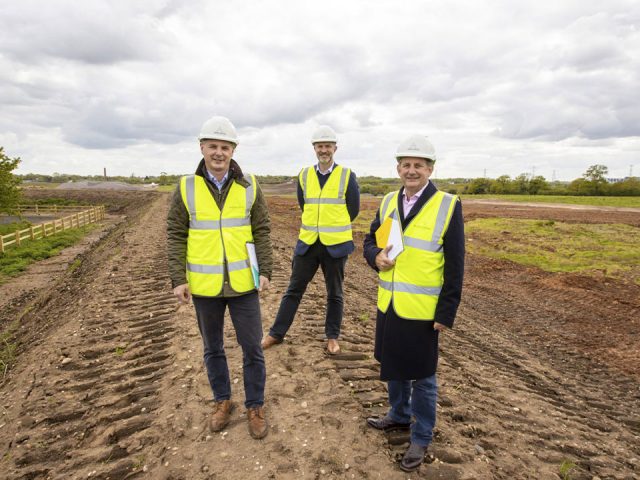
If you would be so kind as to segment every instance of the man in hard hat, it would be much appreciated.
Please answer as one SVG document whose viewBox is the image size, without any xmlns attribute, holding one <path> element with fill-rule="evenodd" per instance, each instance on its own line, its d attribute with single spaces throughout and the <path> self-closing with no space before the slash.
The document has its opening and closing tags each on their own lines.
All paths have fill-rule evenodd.
<svg viewBox="0 0 640 480">
<path fill-rule="evenodd" d="M 264 411 L 264 392 L 266 376 L 264 356 L 261 346 L 262 332 L 258 292 L 268 287 L 272 269 L 272 248 L 270 238 L 270 221 L 264 196 L 254 176 L 243 173 L 239 165 L 232 157 L 238 143 L 236 129 L 226 117 L 213 117 L 203 124 L 199 137 L 202 158 L 194 174 L 182 177 L 173 198 L 169 213 L 167 230 L 169 269 L 174 293 L 182 304 L 193 300 L 204 347 L 204 360 L 214 399 L 214 410 L 209 421 L 209 428 L 215 432 L 222 430 L 228 424 L 235 406 L 231 399 L 231 386 L 223 342 L 224 313 L 228 306 L 238 342 L 243 352 L 243 374 L 249 433 L 255 439 L 263 438 L 268 432 Z M 255 258 L 250 254 L 250 250 L 255 250 Z M 256 266 L 259 271 L 259 278 L 255 271 Z"/>
<path fill-rule="evenodd" d="M 367 419 L 368 425 L 379 430 L 403 428 L 411 430 L 411 443 L 400 464 L 402 471 L 414 471 L 423 461 L 426 450 L 431 441 L 436 415 L 438 341 L 440 332 L 452 327 L 461 297 L 464 267 L 464 229 L 461 203 L 458 197 L 440 191 L 429 181 L 436 159 L 434 148 L 425 136 L 415 135 L 403 140 L 397 151 L 397 172 L 402 181 L 402 188 L 385 196 L 364 240 L 364 255 L 370 266 L 379 272 L 376 333 L 374 355 L 381 365 L 380 378 L 388 382 L 388 396 L 391 410 L 382 418 L 372 417 Z M 377 245 L 376 233 L 384 221 L 398 223 L 402 233 L 402 251 L 396 256 L 391 253 L 393 244 Z"/>
<path fill-rule="evenodd" d="M 298 176 L 297 198 L 302 212 L 302 222 L 292 264 L 292 271 L 289 286 L 283 297 L 275 320 L 262 344 L 264 350 L 282 342 L 293 321 L 303 294 L 319 267 L 323 270 L 327 294 L 325 333 L 327 340 L 326 352 L 334 356 L 341 350 L 338 343 L 343 315 L 343 288 L 344 270 L 347 258 L 354 250 L 351 223 L 358 215 L 360 206 L 359 189 L 355 174 L 349 169 L 334 163 L 334 156 L 337 149 L 337 137 L 333 129 L 327 126 L 321 126 L 314 131 L 311 141 L 319 163 L 303 169 Z"/>
</svg>

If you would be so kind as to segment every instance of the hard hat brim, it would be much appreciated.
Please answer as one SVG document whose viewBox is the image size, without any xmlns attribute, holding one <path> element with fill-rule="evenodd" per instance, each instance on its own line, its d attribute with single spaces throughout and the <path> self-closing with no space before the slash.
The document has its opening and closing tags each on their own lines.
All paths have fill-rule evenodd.
<svg viewBox="0 0 640 480">
<path fill-rule="evenodd" d="M 426 154 L 419 153 L 414 151 L 410 151 L 412 152 L 400 152 L 396 154 L 396 158 L 398 161 L 402 158 L 410 157 L 417 158 L 421 158 L 435 162 L 437 158 L 431 158 L 435 156 L 430 156 Z"/>
<path fill-rule="evenodd" d="M 203 136 L 199 136 L 198 139 L 200 142 L 204 140 L 216 140 L 225 141 L 234 144 L 236 147 L 239 143 L 240 142 L 238 140 L 231 137 L 219 135 L 205 135 Z"/>
</svg>

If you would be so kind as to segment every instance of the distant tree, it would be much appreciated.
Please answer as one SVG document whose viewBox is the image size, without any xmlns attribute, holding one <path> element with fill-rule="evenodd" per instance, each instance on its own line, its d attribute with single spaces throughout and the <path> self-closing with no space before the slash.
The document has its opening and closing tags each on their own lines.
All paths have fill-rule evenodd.
<svg viewBox="0 0 640 480">
<path fill-rule="evenodd" d="M 567 189 L 568 193 L 574 195 L 590 195 L 591 188 L 588 181 L 583 178 L 577 178 L 570 183 Z"/>
<path fill-rule="evenodd" d="M 548 183 L 543 176 L 535 176 L 529 180 L 528 185 L 528 193 L 532 195 L 537 195 L 542 191 L 548 188 Z"/>
<path fill-rule="evenodd" d="M 20 158 L 10 158 L 4 154 L 3 147 L 0 146 L 0 212 L 13 213 L 18 205 L 20 198 L 20 191 L 18 187 L 22 180 L 12 173 L 17 167 L 20 162 Z"/>
<path fill-rule="evenodd" d="M 609 187 L 609 194 L 616 196 L 640 196 L 640 179 L 637 177 L 628 177 L 621 182 L 613 184 Z"/>
<path fill-rule="evenodd" d="M 474 178 L 465 188 L 465 193 L 474 194 L 484 194 L 489 193 L 492 181 L 486 178 Z"/>
<path fill-rule="evenodd" d="M 600 164 L 596 164 L 589 167 L 583 175 L 586 180 L 592 182 L 607 182 L 605 177 L 608 173 L 608 167 Z"/>
<path fill-rule="evenodd" d="M 519 194 L 525 194 L 529 193 L 529 175 L 525 173 L 522 173 L 515 178 L 513 182 L 513 192 Z"/>
<path fill-rule="evenodd" d="M 511 193 L 511 179 L 509 175 L 503 175 L 491 182 L 490 193 L 495 194 L 506 194 Z"/>
<path fill-rule="evenodd" d="M 607 181 L 605 177 L 608 173 L 608 166 L 597 164 L 589 167 L 583 175 L 583 177 L 586 181 L 589 193 L 589 195 L 601 195 L 606 193 L 607 187 Z"/>
</svg>

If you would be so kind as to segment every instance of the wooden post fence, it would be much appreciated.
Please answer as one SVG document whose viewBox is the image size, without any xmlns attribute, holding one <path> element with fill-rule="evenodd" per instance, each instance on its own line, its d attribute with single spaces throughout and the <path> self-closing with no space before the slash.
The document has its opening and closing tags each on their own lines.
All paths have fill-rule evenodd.
<svg viewBox="0 0 640 480">
<path fill-rule="evenodd" d="M 18 230 L 12 234 L 0 235 L 0 253 L 4 253 L 9 246 L 20 246 L 23 240 L 29 239 L 33 241 L 41 238 L 45 238 L 58 232 L 74 228 L 74 219 L 76 228 L 97 222 L 105 218 L 105 206 L 101 206 L 83 207 L 83 210 L 49 222 L 44 222 L 37 225 L 32 225 L 23 230 Z M 58 206 L 54 204 L 53 208 L 49 207 L 48 210 L 56 212 L 68 209 L 77 209 L 77 207 Z M 34 209 L 37 215 L 43 210 L 36 204 Z M 22 211 L 27 208 L 34 208 L 30 207 L 21 206 Z"/>
</svg>

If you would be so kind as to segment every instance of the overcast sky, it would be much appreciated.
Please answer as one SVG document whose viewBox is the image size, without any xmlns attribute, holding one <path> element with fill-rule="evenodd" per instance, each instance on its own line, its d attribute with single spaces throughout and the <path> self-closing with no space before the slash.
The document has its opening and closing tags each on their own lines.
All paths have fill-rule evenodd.
<svg viewBox="0 0 640 480">
<path fill-rule="evenodd" d="M 23 0 L 3 3 L 0 14 L 0 144 L 9 156 L 23 158 L 18 172 L 91 174 L 134 175 L 192 172 L 201 157 L 197 137 L 201 124 L 212 115 L 226 115 L 237 127 L 241 142 L 234 155 L 245 171 L 260 174 L 295 175 L 301 167 L 316 162 L 309 138 L 317 124 L 330 124 L 340 135 L 336 160 L 361 175 L 395 176 L 394 152 L 402 138 L 417 132 L 428 136 L 437 150 L 436 178 L 512 175 L 530 173 L 564 181 L 578 177 L 593 163 L 607 164 L 611 178 L 640 173 L 640 4 L 637 0 L 471 1 L 368 0 L 226 1 L 147 0 L 125 1 Z"/>
</svg>

